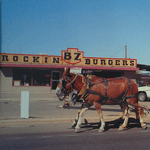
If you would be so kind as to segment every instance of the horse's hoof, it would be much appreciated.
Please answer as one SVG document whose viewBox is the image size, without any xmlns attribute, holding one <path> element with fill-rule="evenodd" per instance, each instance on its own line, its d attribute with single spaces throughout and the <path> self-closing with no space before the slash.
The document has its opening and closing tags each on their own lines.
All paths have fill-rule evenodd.
<svg viewBox="0 0 150 150">
<path fill-rule="evenodd" d="M 143 125 L 145 126 L 142 126 L 142 130 L 146 130 L 147 129 L 147 125 Z"/>
<path fill-rule="evenodd" d="M 80 132 L 80 128 L 75 128 L 75 133 L 79 133 Z"/>
<path fill-rule="evenodd" d="M 99 129 L 98 132 L 101 133 L 106 131 L 103 129 Z"/>
<path fill-rule="evenodd" d="M 122 131 L 126 129 L 125 128 L 124 129 L 121 125 L 118 130 L 118 131 Z"/>
<path fill-rule="evenodd" d="M 71 128 L 74 129 L 75 129 L 76 125 L 77 124 L 73 124 Z"/>
<path fill-rule="evenodd" d="M 89 124 L 88 123 L 87 119 L 84 119 L 85 124 Z"/>
</svg>

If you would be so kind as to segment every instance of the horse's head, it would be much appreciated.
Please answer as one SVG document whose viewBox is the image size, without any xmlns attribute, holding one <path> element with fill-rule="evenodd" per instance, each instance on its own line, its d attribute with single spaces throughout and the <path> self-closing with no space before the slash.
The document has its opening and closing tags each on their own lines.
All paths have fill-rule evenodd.
<svg viewBox="0 0 150 150">
<path fill-rule="evenodd" d="M 56 89 L 56 94 L 58 97 L 60 101 L 64 100 L 66 96 L 67 96 L 73 91 L 74 87 L 74 83 L 78 75 L 74 74 L 70 74 L 70 68 L 67 68 L 64 72 L 62 77 L 60 79 Z"/>
</svg>

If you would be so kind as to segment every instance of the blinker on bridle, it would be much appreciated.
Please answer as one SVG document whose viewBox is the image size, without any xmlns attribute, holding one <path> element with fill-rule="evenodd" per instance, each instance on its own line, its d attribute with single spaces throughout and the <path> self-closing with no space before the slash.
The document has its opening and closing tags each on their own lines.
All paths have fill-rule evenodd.
<svg viewBox="0 0 150 150">
<path fill-rule="evenodd" d="M 64 91 L 62 92 L 66 95 L 64 96 L 67 96 L 72 88 L 74 89 L 73 85 L 78 75 L 77 73 L 75 77 L 71 82 L 69 77 L 67 77 L 67 78 L 62 80 L 62 87 L 61 85 L 57 85 L 60 87 L 61 91 Z M 66 91 L 66 87 L 68 87 L 70 85 L 72 86 L 67 90 Z M 68 81 L 70 82 L 66 85 L 67 81 Z"/>
</svg>

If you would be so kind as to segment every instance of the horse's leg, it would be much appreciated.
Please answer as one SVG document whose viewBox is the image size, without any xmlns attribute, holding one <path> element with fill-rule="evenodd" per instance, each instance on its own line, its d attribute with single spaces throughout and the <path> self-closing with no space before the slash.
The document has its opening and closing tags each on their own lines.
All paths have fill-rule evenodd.
<svg viewBox="0 0 150 150">
<path fill-rule="evenodd" d="M 125 113 L 125 107 L 126 109 L 125 104 L 122 103 L 119 105 L 121 109 L 121 113 L 119 118 L 118 121 L 116 121 L 114 125 L 117 126 L 118 126 L 118 124 L 122 123 L 124 119 Z"/>
<path fill-rule="evenodd" d="M 140 114 L 140 123 L 143 130 L 147 129 L 147 125 L 145 124 L 142 116 Z"/>
<path fill-rule="evenodd" d="M 100 118 L 101 125 L 98 131 L 99 132 L 104 132 L 105 130 L 105 122 L 103 118 L 103 112 L 102 114 L 101 104 L 96 102 L 94 102 L 94 105 L 97 111 Z"/>
<path fill-rule="evenodd" d="M 72 128 L 75 128 L 77 124 L 79 117 L 79 115 L 82 109 L 78 110 L 78 112 L 72 125 Z"/>
<path fill-rule="evenodd" d="M 125 130 L 127 126 L 130 113 L 129 107 L 127 105 L 124 110 L 125 110 L 124 117 L 124 121 L 122 125 L 120 126 L 118 130 Z"/>
<path fill-rule="evenodd" d="M 130 101 L 130 104 L 133 105 L 134 110 L 135 108 L 136 119 L 139 120 L 141 126 L 143 130 L 147 129 L 147 126 L 144 122 L 143 117 L 145 114 L 144 113 L 144 109 L 139 107 L 141 107 L 141 105 L 139 104 L 140 103 L 136 101 L 138 100 L 133 100 L 135 101 Z"/>
<path fill-rule="evenodd" d="M 144 114 L 144 110 L 142 108 L 135 107 L 136 119 L 139 119 L 141 126 L 143 130 L 147 129 L 147 126 L 144 122 L 143 118 Z M 138 102 L 138 106 L 140 107 L 140 104 Z"/>
<path fill-rule="evenodd" d="M 78 113 L 78 119 L 77 124 L 75 128 L 75 132 L 79 132 L 82 120 L 83 115 L 88 109 L 88 107 L 84 108 L 83 107 L 80 111 L 79 115 Z"/>
<path fill-rule="evenodd" d="M 119 117 L 120 120 L 124 119 L 125 109 L 124 104 L 121 103 L 120 106 L 122 111 L 120 115 L 120 119 Z"/>
</svg>

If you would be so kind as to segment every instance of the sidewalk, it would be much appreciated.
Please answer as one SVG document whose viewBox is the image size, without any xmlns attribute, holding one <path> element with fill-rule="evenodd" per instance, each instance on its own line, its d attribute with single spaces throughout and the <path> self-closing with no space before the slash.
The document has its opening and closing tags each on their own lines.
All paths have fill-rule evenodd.
<svg viewBox="0 0 150 150">
<path fill-rule="evenodd" d="M 0 119 L 0 128 L 13 127 L 23 127 L 27 126 L 30 127 L 39 126 L 44 124 L 57 123 L 68 122 L 72 123 L 74 121 L 75 117 L 77 114 L 78 109 L 70 109 L 56 108 L 58 104 L 62 104 L 62 102 L 55 102 L 51 103 L 48 101 L 44 102 L 40 101 L 36 101 L 32 102 L 31 103 L 32 108 L 34 107 L 32 106 L 36 103 L 37 106 L 41 105 L 41 109 L 37 109 L 39 108 L 39 106 L 36 110 L 32 109 L 31 113 L 29 113 L 35 116 L 30 116 L 30 118 L 28 119 L 22 119 L 19 117 L 15 117 L 7 118 L 9 117 L 4 117 Z M 120 108 L 117 106 L 102 106 L 102 108 L 104 116 L 104 120 L 107 121 L 112 121 L 118 119 L 120 116 Z M 88 110 L 83 117 L 82 121 L 83 123 L 85 118 L 88 122 L 99 122 L 99 118 L 97 113 L 96 110 Z M 150 125 L 150 115 L 148 115 L 144 120 L 147 124 L 149 127 Z M 135 118 L 135 115 L 132 111 L 130 117 L 131 118 Z M 77 104 L 77 106 L 75 106 L 75 108 L 81 105 Z M 47 105 L 47 106 L 45 109 L 44 107 Z"/>
<path fill-rule="evenodd" d="M 0 127 L 2 128 L 14 126 L 30 126 L 60 122 L 73 122 L 81 105 L 80 103 L 77 104 L 73 106 L 71 106 L 75 108 L 69 109 L 57 108 L 58 105 L 63 106 L 64 102 L 59 101 L 57 97 L 54 92 L 54 94 L 52 94 L 50 98 L 46 100 L 41 98 L 34 100 L 30 100 L 29 109 L 29 119 L 21 119 L 20 116 L 20 110 L 21 108 L 20 103 L 21 101 L 17 99 L 18 100 L 5 100 L 0 99 Z M 102 108 L 104 119 L 106 121 L 111 121 L 119 118 L 120 116 L 121 111 L 119 106 L 115 105 L 103 105 Z M 99 122 L 99 117 L 96 110 L 89 110 L 84 114 L 83 118 L 83 122 L 85 117 L 89 122 Z M 150 114 L 143 120 L 149 124 L 150 124 Z M 141 104 L 143 105 L 150 106 L 150 102 L 142 102 Z M 131 117 L 135 118 L 135 113 L 131 112 L 130 118 Z"/>
</svg>

